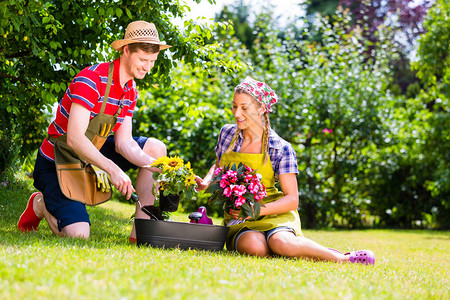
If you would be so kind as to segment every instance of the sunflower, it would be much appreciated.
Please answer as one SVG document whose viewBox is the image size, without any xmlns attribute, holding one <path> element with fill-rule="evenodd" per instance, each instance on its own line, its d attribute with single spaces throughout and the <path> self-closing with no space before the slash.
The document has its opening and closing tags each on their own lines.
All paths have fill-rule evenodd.
<svg viewBox="0 0 450 300">
<path fill-rule="evenodd" d="M 175 171 L 182 167 L 183 167 L 183 160 L 177 156 L 173 157 L 168 158 L 167 162 L 167 166 L 169 170 L 170 171 L 175 170 Z"/>
<path fill-rule="evenodd" d="M 196 178 L 194 174 L 189 175 L 188 177 L 186 177 L 185 181 L 185 185 L 188 186 L 193 185 L 197 182 L 195 182 L 195 178 Z"/>
<path fill-rule="evenodd" d="M 166 156 L 162 156 L 160 157 L 154 161 L 151 165 L 154 167 L 161 167 L 167 165 L 169 158 Z"/>
</svg>

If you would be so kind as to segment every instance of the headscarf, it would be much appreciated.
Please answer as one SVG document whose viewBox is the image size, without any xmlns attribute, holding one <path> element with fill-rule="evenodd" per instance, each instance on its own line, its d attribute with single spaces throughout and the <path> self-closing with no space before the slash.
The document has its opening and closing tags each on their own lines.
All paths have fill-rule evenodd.
<svg viewBox="0 0 450 300">
<path fill-rule="evenodd" d="M 266 112 L 272 112 L 271 104 L 272 105 L 278 101 L 278 97 L 268 84 L 256 80 L 248 76 L 244 80 L 236 86 L 235 91 L 238 89 L 242 89 L 260 103 L 264 105 Z"/>
</svg>

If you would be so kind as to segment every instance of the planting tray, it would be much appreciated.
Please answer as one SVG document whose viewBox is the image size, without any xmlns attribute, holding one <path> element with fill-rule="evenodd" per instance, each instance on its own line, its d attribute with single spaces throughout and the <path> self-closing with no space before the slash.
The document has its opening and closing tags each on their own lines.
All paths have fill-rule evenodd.
<svg viewBox="0 0 450 300">
<path fill-rule="evenodd" d="M 137 245 L 143 245 L 162 248 L 174 248 L 187 249 L 191 248 L 195 249 L 215 251 L 219 251 L 223 249 L 228 231 L 228 227 L 224 226 L 179 222 L 142 219 L 135 219 L 136 234 L 137 240 Z"/>
</svg>

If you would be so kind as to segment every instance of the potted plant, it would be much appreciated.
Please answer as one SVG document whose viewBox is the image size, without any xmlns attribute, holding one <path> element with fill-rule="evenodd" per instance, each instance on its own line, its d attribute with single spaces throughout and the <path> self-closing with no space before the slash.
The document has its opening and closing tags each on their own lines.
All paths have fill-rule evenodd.
<svg viewBox="0 0 450 300">
<path fill-rule="evenodd" d="M 195 175 L 190 165 L 190 162 L 184 163 L 183 159 L 177 156 L 172 157 L 162 156 L 152 163 L 152 166 L 160 169 L 162 173 L 156 172 L 153 173 L 153 178 L 155 182 L 153 186 L 152 193 L 158 197 L 160 210 L 172 212 L 177 210 L 180 200 L 192 198 L 196 186 Z M 159 182 L 159 191 L 157 195 L 156 187 Z"/>
</svg>

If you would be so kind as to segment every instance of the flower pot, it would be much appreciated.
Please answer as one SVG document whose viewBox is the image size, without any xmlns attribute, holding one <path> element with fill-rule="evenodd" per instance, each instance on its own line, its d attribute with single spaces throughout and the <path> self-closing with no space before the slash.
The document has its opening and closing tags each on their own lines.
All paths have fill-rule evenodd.
<svg viewBox="0 0 450 300">
<path fill-rule="evenodd" d="M 162 211 L 173 212 L 177 211 L 179 205 L 180 199 L 180 195 L 176 194 L 170 194 L 166 196 L 164 196 L 163 191 L 160 191 L 159 206 L 160 210 Z"/>
<path fill-rule="evenodd" d="M 229 228 L 225 226 L 213 225 L 197 224 L 181 222 L 154 220 L 140 219 L 135 219 L 137 246 L 141 245 L 162 248 L 198 249 L 202 250 L 219 251 L 223 249 Z"/>
</svg>

